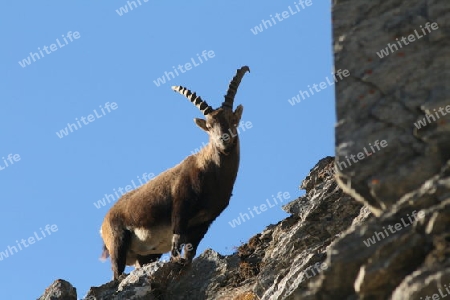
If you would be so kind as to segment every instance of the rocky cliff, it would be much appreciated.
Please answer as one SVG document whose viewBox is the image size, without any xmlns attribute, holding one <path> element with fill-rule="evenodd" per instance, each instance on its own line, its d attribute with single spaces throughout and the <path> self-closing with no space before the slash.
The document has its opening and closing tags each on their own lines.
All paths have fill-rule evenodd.
<svg viewBox="0 0 450 300">
<path fill-rule="evenodd" d="M 337 107 L 336 148 L 336 177 L 341 187 L 360 202 L 365 204 L 376 217 L 356 226 L 335 242 L 328 253 L 326 263 L 330 266 L 320 276 L 304 299 L 402 299 L 438 299 L 450 294 L 449 244 L 450 240 L 450 171 L 449 167 L 450 149 L 450 67 L 450 2 L 435 0 L 396 0 L 380 2 L 374 1 L 336 0 L 333 7 L 335 69 L 348 69 L 351 75 L 336 86 Z"/>
</svg>

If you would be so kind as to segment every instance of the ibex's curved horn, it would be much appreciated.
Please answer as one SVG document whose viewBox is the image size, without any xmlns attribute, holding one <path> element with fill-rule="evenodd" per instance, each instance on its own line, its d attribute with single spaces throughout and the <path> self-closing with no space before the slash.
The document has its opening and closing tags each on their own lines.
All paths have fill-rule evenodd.
<svg viewBox="0 0 450 300">
<path fill-rule="evenodd" d="M 207 101 L 202 100 L 201 97 L 196 95 L 196 93 L 193 93 L 188 89 L 182 86 L 172 86 L 171 89 L 183 95 L 195 105 L 205 116 L 213 111 L 214 109 L 205 102 Z"/>
<path fill-rule="evenodd" d="M 225 108 L 232 109 L 235 96 L 240 83 L 246 71 L 250 72 L 250 70 L 248 66 L 244 66 L 237 70 L 236 74 L 233 78 L 229 85 L 229 87 L 226 95 L 225 96 L 225 100 L 222 104 L 222 107 Z"/>
</svg>

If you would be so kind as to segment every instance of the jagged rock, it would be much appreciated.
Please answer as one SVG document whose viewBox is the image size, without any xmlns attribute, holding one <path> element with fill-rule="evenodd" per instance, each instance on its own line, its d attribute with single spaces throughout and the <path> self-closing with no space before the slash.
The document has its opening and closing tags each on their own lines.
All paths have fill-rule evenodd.
<svg viewBox="0 0 450 300">
<path fill-rule="evenodd" d="M 159 261 L 147 265 L 142 268 L 135 269 L 127 276 L 123 276 L 122 280 L 118 283 L 113 281 L 99 287 L 92 287 L 87 294 L 86 299 L 105 300 L 120 300 L 124 299 L 129 300 L 144 300 L 161 299 L 162 295 L 167 289 L 169 282 L 177 279 L 181 274 L 182 265 L 176 262 L 168 262 L 166 263 Z"/>
<path fill-rule="evenodd" d="M 440 287 L 445 293 L 444 284 L 450 284 L 449 260 L 450 252 L 450 165 L 449 162 L 440 173 L 426 182 L 417 190 L 404 196 L 389 212 L 383 214 L 378 218 L 373 217 L 363 223 L 356 225 L 330 247 L 325 263 L 330 266 L 323 272 L 318 277 L 311 290 L 306 293 L 296 292 L 298 299 L 363 299 L 418 299 L 438 293 Z M 369 244 L 368 239 L 373 240 Z"/>
<path fill-rule="evenodd" d="M 46 289 L 44 293 L 38 300 L 77 300 L 77 295 L 76 290 L 70 283 L 66 281 L 61 279 L 57 279 Z"/>
</svg>

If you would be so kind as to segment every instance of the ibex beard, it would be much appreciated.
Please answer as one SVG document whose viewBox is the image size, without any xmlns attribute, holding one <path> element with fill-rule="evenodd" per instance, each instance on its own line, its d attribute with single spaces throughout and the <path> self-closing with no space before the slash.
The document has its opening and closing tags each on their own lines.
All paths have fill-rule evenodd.
<svg viewBox="0 0 450 300">
<path fill-rule="evenodd" d="M 225 100 L 219 108 L 214 109 L 193 92 L 181 86 L 173 86 L 173 90 L 183 95 L 198 107 L 206 119 L 195 118 L 194 123 L 209 135 L 209 143 L 197 153 L 189 156 L 176 166 L 167 170 L 137 189 L 123 195 L 107 213 L 102 224 L 100 232 L 104 243 L 104 251 L 102 257 L 107 258 L 110 254 L 114 280 L 118 280 L 126 265 L 140 267 L 148 263 L 156 261 L 166 252 L 171 252 L 171 260 L 180 261 L 188 265 L 195 256 L 198 245 L 206 233 L 210 225 L 228 205 L 238 170 L 240 157 L 239 138 L 237 128 L 244 108 L 240 104 L 233 112 L 233 102 L 241 80 L 249 68 L 245 66 L 239 69 L 229 85 Z"/>
</svg>

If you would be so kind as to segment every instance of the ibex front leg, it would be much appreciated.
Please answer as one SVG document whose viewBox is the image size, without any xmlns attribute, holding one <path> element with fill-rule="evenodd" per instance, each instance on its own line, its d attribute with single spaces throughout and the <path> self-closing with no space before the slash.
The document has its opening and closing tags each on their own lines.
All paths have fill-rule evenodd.
<svg viewBox="0 0 450 300">
<path fill-rule="evenodd" d="M 182 246 L 186 241 L 186 236 L 188 221 L 188 209 L 189 205 L 185 199 L 178 201 L 174 201 L 173 205 L 172 214 L 172 226 L 173 232 L 171 250 L 171 260 L 179 260 L 181 257 Z"/>
</svg>

